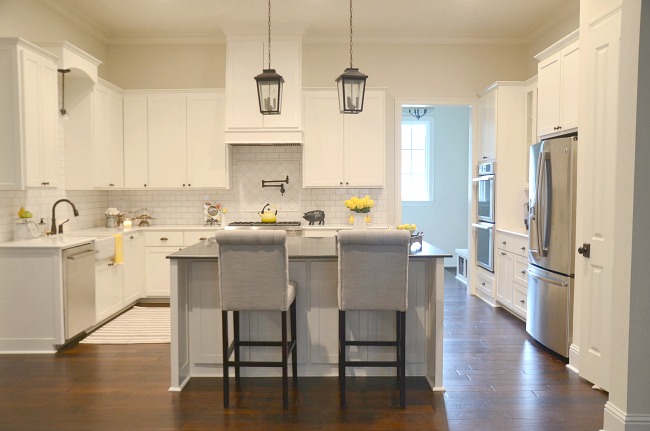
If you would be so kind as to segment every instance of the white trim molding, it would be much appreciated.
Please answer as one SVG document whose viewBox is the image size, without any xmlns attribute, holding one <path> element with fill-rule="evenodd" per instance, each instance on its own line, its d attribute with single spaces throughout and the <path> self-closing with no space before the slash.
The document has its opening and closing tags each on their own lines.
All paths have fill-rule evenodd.
<svg viewBox="0 0 650 431">
<path fill-rule="evenodd" d="M 604 430 L 609 431 L 647 431 L 650 427 L 650 415 L 634 414 L 628 414 L 609 401 L 605 403 L 604 418 Z"/>
</svg>

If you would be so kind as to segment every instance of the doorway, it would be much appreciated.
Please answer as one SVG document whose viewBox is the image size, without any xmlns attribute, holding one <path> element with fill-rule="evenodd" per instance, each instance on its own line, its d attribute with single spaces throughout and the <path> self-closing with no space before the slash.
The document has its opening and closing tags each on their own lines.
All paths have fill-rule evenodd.
<svg viewBox="0 0 650 431">
<path fill-rule="evenodd" d="M 470 212 L 471 208 L 470 182 L 472 131 L 472 103 L 411 103 L 401 100 L 396 107 L 396 192 L 397 202 L 396 225 L 408 223 L 417 225 L 417 231 L 424 232 L 424 240 L 454 255 L 456 249 L 468 249 Z M 456 266 L 455 258 L 447 258 L 444 266 Z"/>
</svg>

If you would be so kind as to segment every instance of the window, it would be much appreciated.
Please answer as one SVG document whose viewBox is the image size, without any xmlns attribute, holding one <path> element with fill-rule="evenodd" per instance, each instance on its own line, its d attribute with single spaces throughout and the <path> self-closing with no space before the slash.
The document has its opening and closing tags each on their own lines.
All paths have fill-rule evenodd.
<svg viewBox="0 0 650 431">
<path fill-rule="evenodd" d="M 402 201 L 424 202 L 432 200 L 430 182 L 429 162 L 430 144 L 429 140 L 431 124 L 429 121 L 403 121 L 401 127 L 401 164 L 401 195 Z"/>
</svg>

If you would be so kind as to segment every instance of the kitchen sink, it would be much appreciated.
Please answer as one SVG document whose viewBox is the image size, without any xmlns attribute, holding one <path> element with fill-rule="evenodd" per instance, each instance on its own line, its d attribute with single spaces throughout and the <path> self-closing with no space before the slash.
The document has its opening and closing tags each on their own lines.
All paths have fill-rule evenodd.
<svg viewBox="0 0 650 431">
<path fill-rule="evenodd" d="M 84 234 L 67 233 L 66 236 L 77 236 L 94 237 L 95 239 L 94 243 L 97 253 L 95 259 L 97 262 L 109 260 L 113 260 L 115 255 L 115 239 L 112 234 L 102 234 L 82 233 Z"/>
</svg>

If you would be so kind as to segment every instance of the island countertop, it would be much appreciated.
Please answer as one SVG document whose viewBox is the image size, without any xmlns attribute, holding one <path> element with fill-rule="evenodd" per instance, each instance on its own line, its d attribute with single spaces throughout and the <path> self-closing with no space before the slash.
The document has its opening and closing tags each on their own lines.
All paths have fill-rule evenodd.
<svg viewBox="0 0 650 431">
<path fill-rule="evenodd" d="M 290 260 L 306 259 L 329 258 L 336 258 L 337 254 L 336 239 L 332 237 L 288 237 L 287 242 L 288 252 Z M 213 237 L 173 253 L 167 256 L 170 259 L 216 259 L 218 256 L 218 246 Z M 410 254 L 411 259 L 445 258 L 452 257 L 452 255 L 424 241 L 423 241 L 421 250 Z"/>
</svg>

